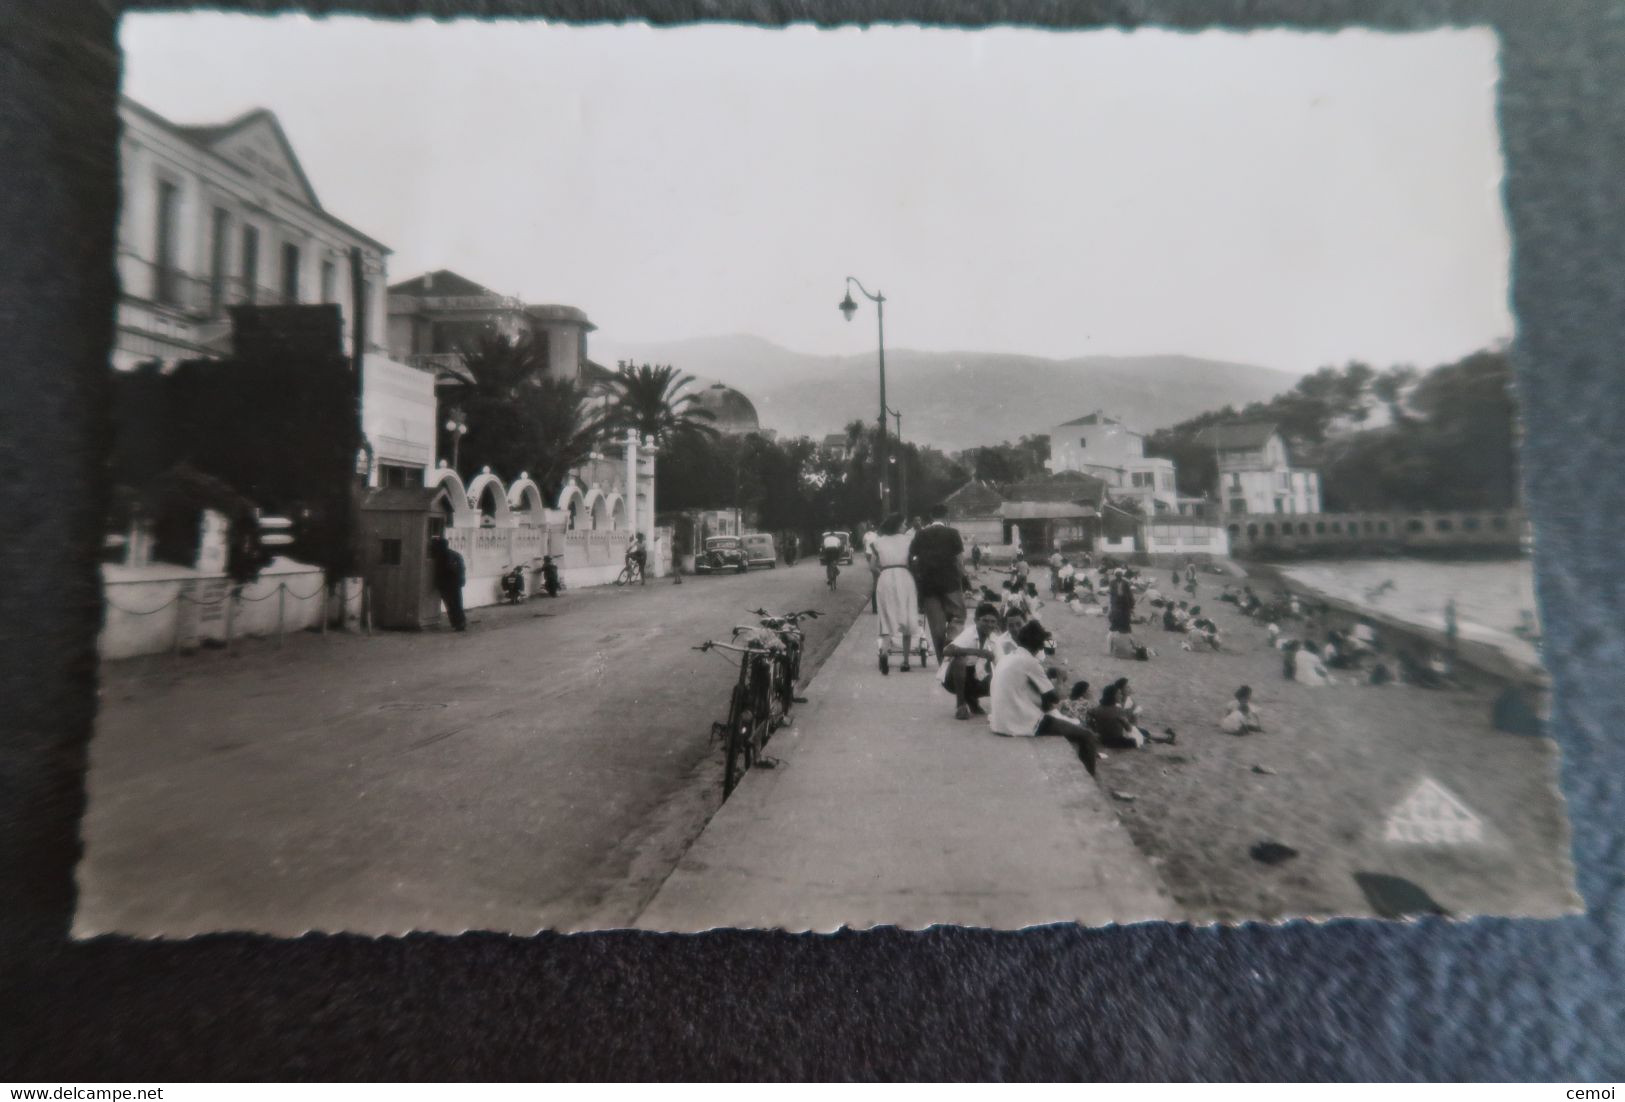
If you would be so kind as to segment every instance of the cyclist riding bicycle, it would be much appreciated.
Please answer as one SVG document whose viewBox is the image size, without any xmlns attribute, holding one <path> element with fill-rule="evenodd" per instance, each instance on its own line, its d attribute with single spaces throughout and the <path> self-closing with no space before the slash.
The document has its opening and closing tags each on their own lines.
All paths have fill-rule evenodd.
<svg viewBox="0 0 1625 1102">
<path fill-rule="evenodd" d="M 822 538 L 820 561 L 825 565 L 827 580 L 832 588 L 835 584 L 835 580 L 839 572 L 838 564 L 844 550 L 844 543 L 840 535 L 833 532 L 825 532 Z"/>
<path fill-rule="evenodd" d="M 646 584 L 645 566 L 647 557 L 644 536 L 641 532 L 636 534 L 629 544 L 626 554 L 626 564 L 629 574 L 635 574 L 641 584 Z"/>
</svg>

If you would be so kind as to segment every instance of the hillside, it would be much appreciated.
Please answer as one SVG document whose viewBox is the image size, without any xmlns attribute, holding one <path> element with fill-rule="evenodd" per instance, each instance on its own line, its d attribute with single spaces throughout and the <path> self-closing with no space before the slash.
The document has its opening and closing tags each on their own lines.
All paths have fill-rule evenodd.
<svg viewBox="0 0 1625 1102">
<path fill-rule="evenodd" d="M 1043 432 L 1054 424 L 1100 408 L 1144 432 L 1172 424 L 1205 410 L 1264 399 L 1291 388 L 1295 377 L 1276 370 L 1177 355 L 1078 358 L 1064 361 L 993 353 L 929 353 L 901 349 L 887 351 L 888 403 L 902 412 L 905 437 L 952 450 Z M 605 340 L 592 343 L 592 358 L 607 366 L 622 358 L 671 363 L 688 372 L 725 382 L 745 392 L 755 402 L 763 425 L 785 434 L 818 436 L 839 430 L 853 418 L 873 419 L 879 411 L 875 357 L 812 356 L 783 349 L 757 337 L 733 336 L 680 341 L 664 345 L 614 345 Z"/>
</svg>

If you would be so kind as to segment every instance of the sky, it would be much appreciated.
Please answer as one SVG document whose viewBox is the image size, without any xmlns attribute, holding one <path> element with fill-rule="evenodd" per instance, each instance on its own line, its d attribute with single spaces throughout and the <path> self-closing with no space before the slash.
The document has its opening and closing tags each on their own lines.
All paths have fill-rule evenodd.
<svg viewBox="0 0 1625 1102">
<path fill-rule="evenodd" d="M 275 111 L 325 209 L 391 247 L 392 282 L 444 267 L 525 301 L 578 305 L 615 344 L 749 332 L 795 351 L 856 355 L 875 347 L 872 306 L 847 323 L 836 308 L 849 274 L 886 297 L 886 347 L 1071 356 L 1180 353 L 1302 372 L 1351 360 L 1430 367 L 1511 337 L 1509 240 L 1500 195 L 1502 163 L 1495 117 L 1496 39 L 1488 28 L 1417 34 L 992 30 L 598 26 L 578 29 L 536 22 L 387 22 L 184 13 L 124 16 L 125 94 L 181 124 L 220 122 L 254 106 Z"/>
</svg>

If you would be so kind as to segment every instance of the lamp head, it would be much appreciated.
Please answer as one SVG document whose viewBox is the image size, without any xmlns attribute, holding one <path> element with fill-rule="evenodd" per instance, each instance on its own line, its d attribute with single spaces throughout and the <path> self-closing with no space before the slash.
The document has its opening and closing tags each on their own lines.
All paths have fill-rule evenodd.
<svg viewBox="0 0 1625 1102">
<path fill-rule="evenodd" d="M 857 305 L 851 297 L 849 288 L 839 306 L 839 308 L 849 323 L 857 310 Z"/>
</svg>

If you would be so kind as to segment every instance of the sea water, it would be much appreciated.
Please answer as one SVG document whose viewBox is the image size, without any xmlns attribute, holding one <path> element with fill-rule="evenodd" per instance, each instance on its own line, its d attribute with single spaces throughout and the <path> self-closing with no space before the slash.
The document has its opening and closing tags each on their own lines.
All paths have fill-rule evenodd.
<svg viewBox="0 0 1625 1102">
<path fill-rule="evenodd" d="M 1447 606 L 1453 601 L 1461 639 L 1487 643 L 1525 661 L 1539 662 L 1538 653 L 1532 637 L 1539 636 L 1532 565 L 1529 559 L 1452 561 L 1428 559 L 1382 558 L 1374 559 L 1318 560 L 1281 567 L 1282 573 L 1329 596 L 1356 603 L 1393 618 L 1444 631 Z"/>
</svg>

